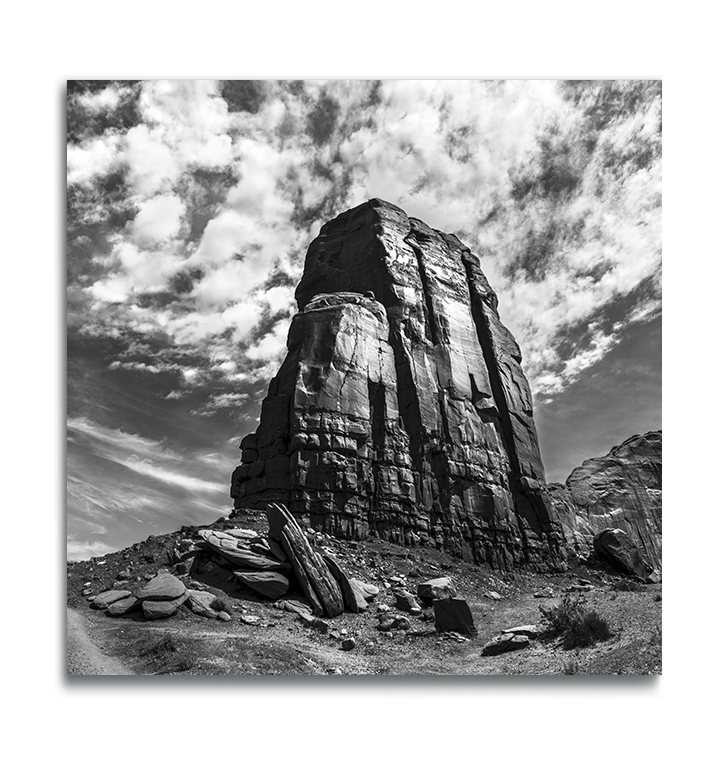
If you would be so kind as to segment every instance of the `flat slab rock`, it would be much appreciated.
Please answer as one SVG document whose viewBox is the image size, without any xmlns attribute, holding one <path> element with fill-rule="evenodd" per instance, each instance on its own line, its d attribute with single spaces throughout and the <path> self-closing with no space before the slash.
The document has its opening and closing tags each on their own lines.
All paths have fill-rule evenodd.
<svg viewBox="0 0 720 774">
<path fill-rule="evenodd" d="M 437 599 L 433 601 L 433 609 L 435 617 L 435 627 L 437 632 L 454 631 L 469 637 L 475 637 L 477 632 L 469 606 L 465 599 L 453 598 L 451 599 Z"/>
<path fill-rule="evenodd" d="M 92 607 L 96 609 L 106 609 L 112 604 L 118 601 L 131 596 L 131 592 L 127 590 L 119 589 L 102 592 L 95 596 L 91 604 Z"/>
<path fill-rule="evenodd" d="M 142 601 L 158 601 L 173 600 L 185 595 L 187 590 L 183 582 L 173 575 L 169 573 L 159 573 L 142 588 L 136 592 L 135 596 Z"/>
<path fill-rule="evenodd" d="M 127 596 L 109 605 L 108 606 L 106 612 L 112 616 L 118 616 L 123 615 L 133 610 L 141 604 L 139 600 L 134 596 Z"/>
<path fill-rule="evenodd" d="M 486 644 L 483 649 L 482 656 L 492 656 L 521 649 L 528 647 L 530 643 L 530 639 L 526 636 L 519 634 L 503 633 Z"/>
<path fill-rule="evenodd" d="M 142 607 L 144 616 L 148 619 L 157 619 L 173 616 L 181 606 L 185 603 L 189 596 L 189 591 L 186 590 L 184 594 L 176 599 L 168 600 L 150 600 L 146 599 L 142 601 Z"/>
<path fill-rule="evenodd" d="M 281 574 L 276 572 L 253 572 L 235 571 L 234 576 L 245 585 L 262 596 L 275 600 L 284 595 L 287 591 L 289 587 L 289 582 L 288 578 Z"/>
</svg>

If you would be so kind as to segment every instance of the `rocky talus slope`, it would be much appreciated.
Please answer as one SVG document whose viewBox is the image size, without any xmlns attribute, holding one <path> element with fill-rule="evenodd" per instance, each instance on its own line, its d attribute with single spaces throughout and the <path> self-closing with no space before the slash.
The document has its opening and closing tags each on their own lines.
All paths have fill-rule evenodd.
<svg viewBox="0 0 720 774">
<path fill-rule="evenodd" d="M 585 555 L 592 551 L 594 536 L 607 528 L 622 529 L 643 553 L 648 562 L 659 570 L 662 566 L 662 434 L 660 430 L 640 435 L 636 435 L 615 447 L 605 456 L 588 460 L 572 471 L 565 484 L 550 484 L 549 489 L 569 547 L 575 552 Z"/>
<path fill-rule="evenodd" d="M 242 463 L 233 474 L 231 493 L 237 508 L 263 508 L 271 502 L 285 503 L 302 525 L 352 540 L 373 535 L 401 544 L 433 546 L 463 559 L 505 570 L 521 564 L 538 571 L 565 568 L 565 537 L 547 492 L 534 422 L 531 394 L 521 366 L 521 353 L 512 335 L 499 319 L 497 298 L 481 269 L 479 259 L 455 237 L 435 230 L 387 202 L 375 198 L 327 222 L 308 249 L 303 277 L 295 293 L 299 309 L 289 331 L 287 357 L 268 389 L 258 429 L 241 441 Z"/>
</svg>

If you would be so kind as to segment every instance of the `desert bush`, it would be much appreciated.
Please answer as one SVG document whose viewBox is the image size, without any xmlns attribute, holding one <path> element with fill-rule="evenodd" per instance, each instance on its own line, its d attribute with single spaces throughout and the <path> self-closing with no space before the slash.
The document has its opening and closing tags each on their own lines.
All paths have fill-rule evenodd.
<svg viewBox="0 0 720 774">
<path fill-rule="evenodd" d="M 566 649 L 577 647 L 586 647 L 596 642 L 604 641 L 612 637 L 612 631 L 607 621 L 596 610 L 588 608 L 584 599 L 565 596 L 557 606 L 540 606 L 540 612 L 553 632 L 563 637 L 563 644 Z"/>
<path fill-rule="evenodd" d="M 178 649 L 178 645 L 174 637 L 171 633 L 166 633 L 160 640 L 145 651 L 146 655 L 161 656 L 176 653 Z"/>
</svg>

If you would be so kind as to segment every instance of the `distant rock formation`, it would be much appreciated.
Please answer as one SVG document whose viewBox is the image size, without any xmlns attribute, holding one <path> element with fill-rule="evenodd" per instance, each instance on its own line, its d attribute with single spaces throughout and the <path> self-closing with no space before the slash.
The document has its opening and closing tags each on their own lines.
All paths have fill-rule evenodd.
<svg viewBox="0 0 720 774">
<path fill-rule="evenodd" d="M 649 562 L 658 570 L 662 567 L 661 547 L 662 543 L 662 463 L 661 458 L 662 434 L 659 430 L 640 435 L 635 435 L 616 447 L 603 457 L 587 460 L 570 474 L 565 484 L 549 484 L 549 490 L 569 547 L 580 555 L 592 552 L 594 536 L 608 528 L 622 529 L 642 551 Z"/>
<path fill-rule="evenodd" d="M 242 463 L 233 474 L 231 493 L 237 507 L 262 508 L 270 502 L 284 502 L 301 523 L 344 538 L 364 538 L 372 533 L 402 544 L 429 544 L 460 557 L 504 570 L 522 564 L 538 570 L 565 568 L 563 531 L 546 493 L 530 393 L 517 343 L 499 319 L 497 298 L 481 270 L 479 259 L 454 236 L 436 231 L 387 202 L 375 198 L 327 222 L 308 249 L 303 277 L 295 293 L 299 309 L 288 334 L 288 354 L 264 399 L 259 428 L 241 441 Z"/>
</svg>

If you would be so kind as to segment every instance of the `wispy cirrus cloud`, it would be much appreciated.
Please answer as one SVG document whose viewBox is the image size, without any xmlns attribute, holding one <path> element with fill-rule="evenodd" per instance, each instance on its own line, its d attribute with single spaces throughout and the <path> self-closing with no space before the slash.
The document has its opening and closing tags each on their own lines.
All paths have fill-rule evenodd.
<svg viewBox="0 0 720 774">
<path fill-rule="evenodd" d="M 227 490 L 227 484 L 216 481 L 211 481 L 189 475 L 182 471 L 181 464 L 187 461 L 182 455 L 164 446 L 160 442 L 147 439 L 137 435 L 126 433 L 121 430 L 106 428 L 84 417 L 69 418 L 67 424 L 70 432 L 81 436 L 83 441 L 90 446 L 95 454 L 138 474 L 157 480 L 171 487 L 178 487 L 195 492 L 218 492 Z"/>
</svg>

